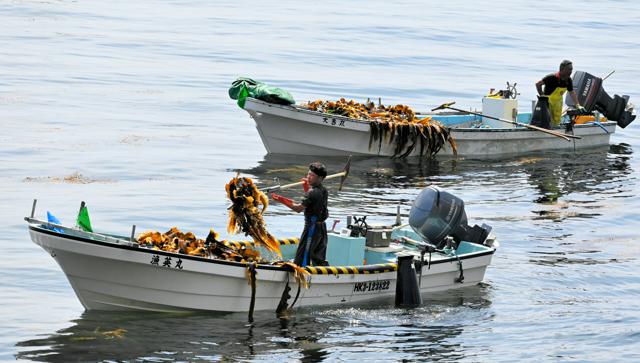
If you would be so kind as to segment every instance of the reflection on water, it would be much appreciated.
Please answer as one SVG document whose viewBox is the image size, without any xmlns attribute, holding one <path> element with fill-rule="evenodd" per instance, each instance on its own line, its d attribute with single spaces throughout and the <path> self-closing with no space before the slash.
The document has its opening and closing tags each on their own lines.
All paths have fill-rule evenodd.
<svg viewBox="0 0 640 363">
<path fill-rule="evenodd" d="M 409 186 L 414 180 L 439 175 L 447 175 L 455 170 L 456 160 L 448 160 L 440 161 L 436 159 L 420 160 L 416 158 L 402 159 L 397 159 L 377 157 L 353 157 L 347 184 L 344 185 L 353 188 L 373 187 L 392 188 Z M 265 155 L 264 159 L 254 168 L 239 171 L 257 176 L 265 184 L 277 183 L 284 184 L 297 181 L 306 174 L 308 164 L 314 161 L 320 161 L 326 165 L 329 174 L 338 173 L 344 170 L 347 157 L 317 157 L 286 155 Z M 327 183 L 339 183 L 335 180 Z"/>
<path fill-rule="evenodd" d="M 500 198 L 506 198 L 510 192 L 519 190 L 530 185 L 537 190 L 533 201 L 537 204 L 558 207 L 532 211 L 542 219 L 558 220 L 572 217 L 591 218 L 600 215 L 596 202 L 602 194 L 623 194 L 627 189 L 628 180 L 633 171 L 630 165 L 632 150 L 629 145 L 619 144 L 601 148 L 564 152 L 551 152 L 532 155 L 491 160 L 457 159 L 432 160 L 378 158 L 366 157 L 354 158 L 348 178 L 341 193 L 337 193 L 338 178 L 325 183 L 331 194 L 331 207 L 348 213 L 355 209 L 371 214 L 394 216 L 396 204 L 410 203 L 421 189 L 432 184 L 456 190 L 467 191 L 479 186 L 499 188 Z M 262 187 L 297 182 L 306 172 L 307 165 L 317 159 L 304 156 L 267 155 L 256 167 L 237 171 L 255 176 Z M 347 158 L 326 157 L 319 160 L 327 165 L 330 174 L 342 171 Z M 301 194 L 299 189 L 282 192 L 292 196 Z M 579 211 L 569 210 L 568 206 L 579 206 Z M 559 199 L 568 199 L 561 203 Z"/>
<path fill-rule="evenodd" d="M 85 312 L 68 327 L 45 337 L 20 342 L 16 345 L 19 351 L 15 358 L 49 362 L 90 361 L 99 356 L 102 360 L 133 360 L 156 361 L 160 360 L 217 361 L 229 359 L 319 361 L 327 358 L 339 359 L 345 355 L 358 353 L 362 359 L 378 360 L 380 352 L 386 352 L 385 359 L 409 359 L 447 357 L 464 358 L 465 350 L 460 344 L 450 342 L 468 327 L 493 318 L 490 296 L 492 292 L 489 285 L 481 285 L 445 294 L 436 294 L 426 298 L 423 306 L 416 309 L 394 309 L 387 305 L 373 304 L 346 309 L 300 309 L 289 319 L 277 319 L 273 312 L 257 312 L 254 324 L 247 324 L 245 314 L 195 314 L 175 315 L 148 313 L 125 313 Z M 335 342 L 340 342 L 344 350 L 340 353 L 334 349 Z"/>
<path fill-rule="evenodd" d="M 558 197 L 575 191 L 586 191 L 605 181 L 614 181 L 631 173 L 629 160 L 632 154 L 632 148 L 624 143 L 602 148 L 564 152 L 551 152 L 518 157 L 476 160 L 472 159 L 429 159 L 421 160 L 416 158 L 400 159 L 373 157 L 354 157 L 350 171 L 347 186 L 354 188 L 392 188 L 412 186 L 425 179 L 448 180 L 454 183 L 467 173 L 495 173 L 509 176 L 522 171 L 526 172 L 532 184 L 538 186 L 541 194 Z M 283 184 L 297 181 L 306 174 L 308 164 L 314 161 L 321 161 L 327 166 L 329 174 L 341 172 L 346 164 L 347 157 L 317 157 L 286 155 L 266 155 L 256 167 L 236 171 L 256 176 L 264 185 Z M 508 179 L 503 179 L 494 175 L 493 179 L 498 183 Z"/>
<path fill-rule="evenodd" d="M 555 204 L 561 196 L 577 192 L 582 192 L 589 194 L 594 190 L 599 191 L 605 189 L 609 191 L 624 189 L 624 184 L 619 183 L 620 179 L 627 176 L 632 172 L 629 163 L 631 147 L 615 145 L 609 148 L 567 153 L 558 153 L 534 163 L 523 164 L 523 168 L 527 173 L 532 184 L 538 188 L 540 195 L 533 201 L 542 204 Z"/>
</svg>

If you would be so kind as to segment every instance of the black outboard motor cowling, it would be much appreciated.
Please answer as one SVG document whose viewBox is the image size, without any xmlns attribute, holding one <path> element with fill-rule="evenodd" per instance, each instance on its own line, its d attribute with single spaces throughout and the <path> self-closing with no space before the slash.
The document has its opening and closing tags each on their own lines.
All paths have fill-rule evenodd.
<svg viewBox="0 0 640 363">
<path fill-rule="evenodd" d="M 603 88 L 603 79 L 582 71 L 575 71 L 573 78 L 573 85 L 577 95 L 579 103 L 589 112 L 596 110 L 602 113 L 608 120 L 617 121 L 618 126 L 625 128 L 637 117 L 632 114 L 632 110 L 627 110 L 627 104 L 630 96 L 622 95 L 624 96 L 615 95 L 612 99 Z M 574 106 L 574 103 L 569 94 L 566 94 L 565 103 L 569 106 Z"/>
<path fill-rule="evenodd" d="M 457 242 L 464 241 L 483 244 L 492 228 L 485 226 L 481 227 L 476 225 L 473 227 L 467 226 L 467 217 L 464 208 L 464 202 L 459 198 L 435 186 L 431 186 L 424 189 L 413 202 L 409 217 L 409 223 L 413 230 L 423 238 L 440 249 L 444 246 L 446 236 L 452 236 Z"/>
</svg>

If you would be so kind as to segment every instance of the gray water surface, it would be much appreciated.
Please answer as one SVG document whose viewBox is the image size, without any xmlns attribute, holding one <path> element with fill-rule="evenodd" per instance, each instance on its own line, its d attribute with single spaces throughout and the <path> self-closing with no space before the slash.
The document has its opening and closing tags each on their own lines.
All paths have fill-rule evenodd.
<svg viewBox="0 0 640 363">
<path fill-rule="evenodd" d="M 384 103 L 405 103 L 420 112 L 454 99 L 463 108 L 480 108 L 482 94 L 517 81 L 521 112 L 526 111 L 535 95 L 534 83 L 568 57 L 577 69 L 601 76 L 616 71 L 604 84 L 608 94 L 630 94 L 632 102 L 640 102 L 639 33 L 640 5 L 635 1 L 538 3 L 515 0 L 477 4 L 473 2 L 266 2 L 144 1 L 140 2 L 6 1 L 0 6 L 0 219 L 4 222 L 0 242 L 5 252 L 0 260 L 0 360 L 55 361 L 464 361 L 473 362 L 554 361 L 640 361 L 640 272 L 638 174 L 639 122 L 615 131 L 609 147 L 586 151 L 545 153 L 488 160 L 394 160 L 383 158 L 356 158 L 344 190 L 338 193 L 336 183 L 329 182 L 331 219 L 361 214 L 378 223 L 392 222 L 398 203 L 405 218 L 415 197 L 426 185 L 439 185 L 464 200 L 470 223 L 491 225 L 501 244 L 481 286 L 430 296 L 419 309 L 405 310 L 384 304 L 299 310 L 288 320 L 278 320 L 273 313 L 259 312 L 250 326 L 244 314 L 155 314 L 85 312 L 56 262 L 30 240 L 23 217 L 30 213 L 32 200 L 38 198 L 37 217 L 52 211 L 63 223 L 72 224 L 80 201 L 87 201 L 94 229 L 128 235 L 130 228 L 166 230 L 174 225 L 203 237 L 211 227 L 223 232 L 227 222 L 225 183 L 239 171 L 264 185 L 297 181 L 314 158 L 267 155 L 250 117 L 227 97 L 227 89 L 238 76 L 247 76 L 289 90 L 297 100 L 381 97 Z M 265 216 L 270 230 L 277 236 L 298 236 L 303 218 L 280 205 L 272 205 Z M 345 158 L 323 158 L 332 173 L 341 170 Z M 285 195 L 299 199 L 301 191 L 288 191 Z"/>
</svg>

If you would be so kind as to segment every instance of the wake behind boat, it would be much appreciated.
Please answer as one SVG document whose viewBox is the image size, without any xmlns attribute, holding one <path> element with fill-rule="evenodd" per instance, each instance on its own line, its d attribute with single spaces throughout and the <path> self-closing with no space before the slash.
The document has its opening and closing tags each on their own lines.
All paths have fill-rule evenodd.
<svg viewBox="0 0 640 363">
<path fill-rule="evenodd" d="M 391 226 L 368 226 L 365 218 L 358 218 L 345 229 L 330 233 L 327 251 L 328 266 L 305 266 L 304 280 L 296 279 L 290 264 L 258 263 L 225 260 L 212 255 L 200 256 L 154 249 L 141 243 L 134 235 L 125 236 L 99 232 L 90 232 L 35 218 L 27 217 L 31 239 L 53 257 L 66 275 L 79 300 L 87 310 L 138 310 L 168 312 L 201 311 L 237 312 L 321 305 L 350 305 L 373 300 L 400 300 L 410 304 L 405 296 L 466 287 L 481 282 L 497 246 L 488 226 L 468 227 L 462 201 L 452 195 L 433 187 L 424 190 L 415 201 L 410 214 L 411 229 L 398 224 Z M 293 258 L 299 240 L 293 238 L 278 240 L 285 261 Z M 225 245 L 238 249 L 256 247 L 249 241 L 224 241 Z M 247 274 L 253 273 L 255 284 L 248 283 Z"/>
</svg>

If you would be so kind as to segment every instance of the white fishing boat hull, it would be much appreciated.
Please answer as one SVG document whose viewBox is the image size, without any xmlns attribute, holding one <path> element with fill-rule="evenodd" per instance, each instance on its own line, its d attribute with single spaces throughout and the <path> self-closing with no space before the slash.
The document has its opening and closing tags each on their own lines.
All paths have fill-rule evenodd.
<svg viewBox="0 0 640 363">
<path fill-rule="evenodd" d="M 251 289 L 246 276 L 247 264 L 171 253 L 140 247 L 125 237 L 114 237 L 65 228 L 63 233 L 50 230 L 36 220 L 30 220 L 29 231 L 32 240 L 50 254 L 63 270 L 82 305 L 88 310 L 139 310 L 165 312 L 203 311 L 236 312 L 250 311 Z M 309 289 L 301 288 L 295 307 L 321 305 L 344 305 L 382 299 L 394 299 L 396 286 L 396 273 L 394 264 L 381 265 L 314 268 L 308 278 Z M 440 258 L 423 267 L 420 291 L 424 293 L 460 288 L 476 284 L 482 281 L 487 267 L 491 261 L 495 248 L 483 246 L 478 252 L 459 256 L 464 270 L 464 280 L 461 284 L 455 281 L 460 275 L 460 265 L 455 257 Z M 276 310 L 287 282 L 291 288 L 289 304 L 293 302 L 298 286 L 293 277 L 281 267 L 266 265 L 257 265 L 255 310 Z"/>
<path fill-rule="evenodd" d="M 363 155 L 394 156 L 395 146 L 383 141 L 381 145 L 374 141 L 370 148 L 370 122 L 326 114 L 297 107 L 273 104 L 248 97 L 244 108 L 254 120 L 261 139 L 268 153 L 322 156 Z M 593 123 L 574 126 L 573 134 L 582 138 L 569 141 L 541 132 L 524 128 L 488 128 L 452 127 L 452 135 L 457 143 L 457 156 L 470 157 L 489 157 L 499 155 L 513 155 L 550 150 L 569 150 L 583 148 L 591 148 L 609 144 L 610 137 L 615 131 L 616 123 L 612 121 L 601 123 L 604 129 Z M 437 155 L 453 156 L 451 146 L 447 143 Z M 416 156 L 420 153 L 418 147 L 408 156 Z"/>
</svg>

